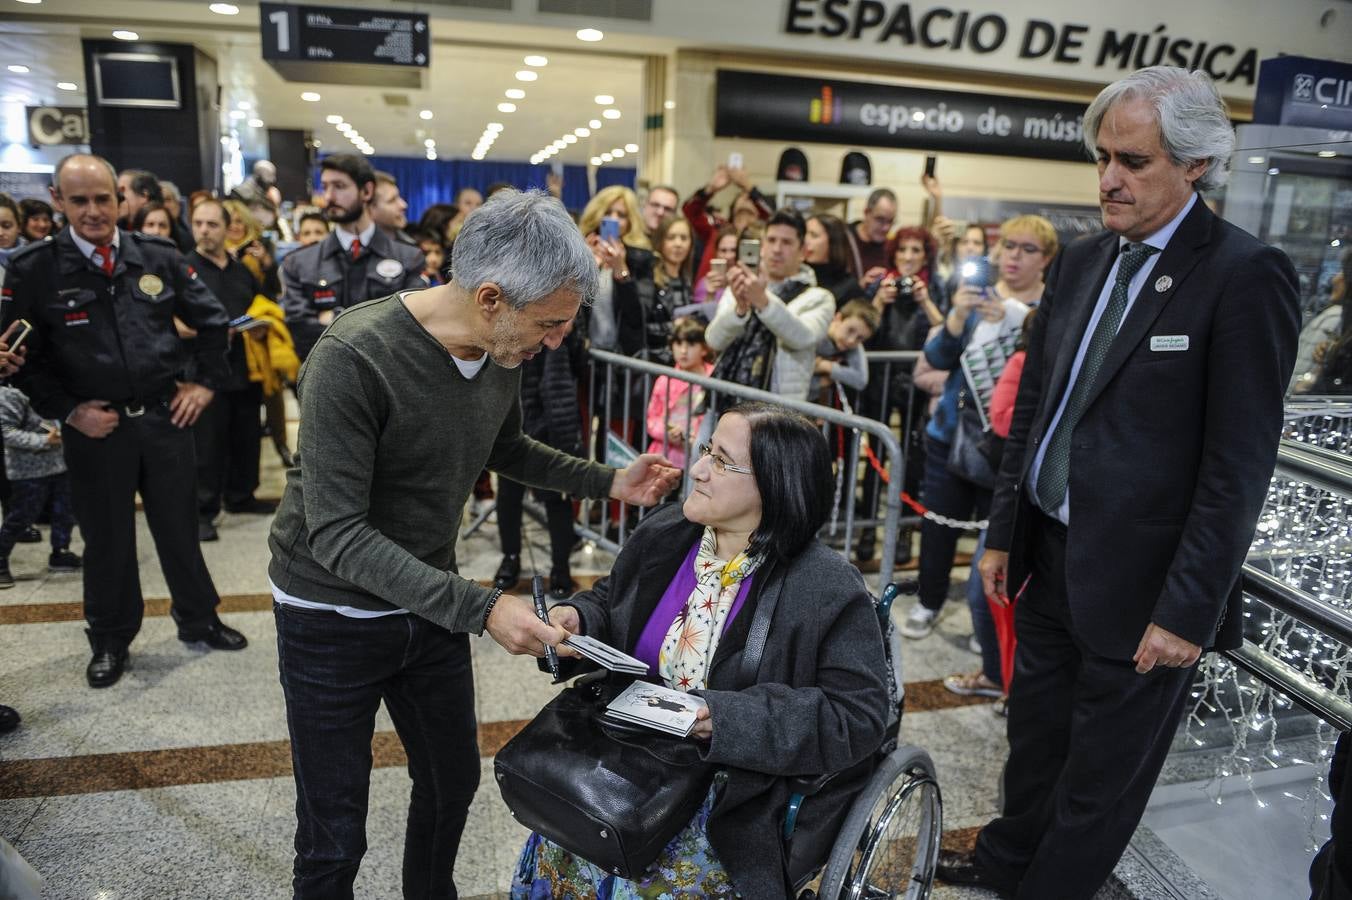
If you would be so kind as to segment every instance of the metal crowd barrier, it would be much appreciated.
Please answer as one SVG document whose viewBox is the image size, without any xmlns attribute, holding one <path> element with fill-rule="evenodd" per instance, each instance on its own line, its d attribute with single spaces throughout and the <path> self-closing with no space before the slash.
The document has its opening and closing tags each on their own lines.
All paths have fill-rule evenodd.
<svg viewBox="0 0 1352 900">
<path fill-rule="evenodd" d="M 588 389 L 590 430 L 589 458 L 623 465 L 626 454 L 642 451 L 655 441 L 659 451 L 680 457 L 687 476 L 679 493 L 683 499 L 688 488 L 688 472 L 699 444 L 711 433 L 719 411 L 733 404 L 728 401 L 758 400 L 777 404 L 818 421 L 835 449 L 840 444 L 831 434 L 844 435 L 844 451 L 837 466 L 835 511 L 823 534 L 828 541 L 835 540 L 843 527 L 843 545 L 848 558 L 858 529 L 883 526 L 879 573 L 881 585 L 894 580 L 897 533 L 902 522 L 900 494 L 905 475 L 906 453 L 888 421 L 800 400 L 593 348 Z M 609 501 L 584 500 L 577 532 L 609 552 L 617 552 L 635 523 L 647 513 Z M 859 515 L 856 493 L 862 456 L 861 437 L 867 435 L 875 457 L 886 460 L 885 502 L 880 517 Z M 675 411 L 664 409 L 659 438 L 649 435 L 646 412 L 656 379 L 662 376 L 691 386 Z M 886 370 L 889 388 L 892 365 L 913 363 L 918 354 L 888 354 L 876 362 Z M 678 425 L 685 438 L 679 446 L 667 436 L 672 424 Z"/>
</svg>

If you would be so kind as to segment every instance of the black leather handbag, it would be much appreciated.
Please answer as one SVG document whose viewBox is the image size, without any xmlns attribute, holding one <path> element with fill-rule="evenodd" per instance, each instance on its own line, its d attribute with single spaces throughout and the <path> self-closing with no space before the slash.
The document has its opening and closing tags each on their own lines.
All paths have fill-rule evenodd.
<svg viewBox="0 0 1352 900">
<path fill-rule="evenodd" d="M 636 881 L 701 807 L 712 783 L 716 767 L 701 760 L 699 743 L 643 727 L 616 722 L 604 717 L 605 707 L 631 680 L 613 678 L 579 682 L 561 692 L 496 755 L 494 767 L 498 786 L 513 818 L 571 853 L 623 878 Z M 754 684 L 779 593 L 779 584 L 770 582 L 759 598 L 738 673 L 738 689 Z"/>
<path fill-rule="evenodd" d="M 953 474 L 984 489 L 993 490 L 998 482 L 997 471 L 988 455 L 992 443 L 988 438 L 993 437 L 983 423 L 981 416 L 973 404 L 979 402 L 964 386 L 959 393 L 957 420 L 947 461 L 947 469 Z"/>
</svg>

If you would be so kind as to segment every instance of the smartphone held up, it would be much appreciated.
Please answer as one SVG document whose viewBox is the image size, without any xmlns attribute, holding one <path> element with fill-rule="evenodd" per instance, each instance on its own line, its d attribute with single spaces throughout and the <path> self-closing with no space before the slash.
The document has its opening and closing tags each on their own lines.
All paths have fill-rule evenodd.
<svg viewBox="0 0 1352 900">
<path fill-rule="evenodd" d="M 761 257 L 761 243 L 759 239 L 740 239 L 738 246 L 738 264 L 754 273 L 759 269 Z"/>
</svg>

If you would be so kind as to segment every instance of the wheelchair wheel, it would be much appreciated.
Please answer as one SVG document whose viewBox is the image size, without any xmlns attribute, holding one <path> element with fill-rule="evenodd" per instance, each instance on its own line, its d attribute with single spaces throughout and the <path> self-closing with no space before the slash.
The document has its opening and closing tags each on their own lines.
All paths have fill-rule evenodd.
<svg viewBox="0 0 1352 900">
<path fill-rule="evenodd" d="M 931 891 L 942 831 L 942 802 L 931 759 L 924 750 L 905 744 L 886 757 L 853 805 L 821 876 L 819 895 L 824 900 L 880 900 L 885 897 L 924 900 Z"/>
</svg>

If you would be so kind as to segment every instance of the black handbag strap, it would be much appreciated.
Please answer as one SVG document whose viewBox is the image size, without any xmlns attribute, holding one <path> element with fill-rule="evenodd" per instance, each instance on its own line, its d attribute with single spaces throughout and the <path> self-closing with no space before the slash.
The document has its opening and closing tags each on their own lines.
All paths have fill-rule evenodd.
<svg viewBox="0 0 1352 900">
<path fill-rule="evenodd" d="M 757 603 L 754 616 L 746 641 L 738 672 L 737 689 L 743 690 L 755 684 L 760 664 L 768 638 L 768 634 L 783 585 L 783 579 L 774 577 L 773 569 L 764 573 L 771 576 L 760 593 Z"/>
</svg>

